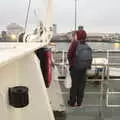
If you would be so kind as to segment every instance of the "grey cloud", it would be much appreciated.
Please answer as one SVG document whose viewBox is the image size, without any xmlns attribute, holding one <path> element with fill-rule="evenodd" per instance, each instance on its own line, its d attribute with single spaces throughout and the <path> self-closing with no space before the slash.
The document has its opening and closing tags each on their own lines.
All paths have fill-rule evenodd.
<svg viewBox="0 0 120 120">
<path fill-rule="evenodd" d="M 119 23 L 120 15 L 120 9 L 119 4 L 120 6 L 120 0 L 78 0 L 78 13 L 77 20 L 78 24 L 81 24 L 85 26 L 88 31 L 104 32 L 108 31 L 115 32 L 120 32 L 119 28 L 120 26 L 120 21 Z M 74 29 L 74 0 L 53 0 L 54 2 L 53 6 L 54 14 L 54 23 L 58 24 L 58 31 L 61 32 L 65 32 Z M 1 17 L 0 22 L 1 26 L 2 26 L 13 20 L 14 21 L 24 24 L 26 12 L 26 7 L 25 0 L 2 0 L 0 2 L 1 11 L 0 12 Z M 42 11 L 43 8 L 45 8 L 44 6 L 47 2 L 47 0 L 32 0 L 32 6 L 30 14 L 29 23 L 30 24 L 34 24 L 36 21 L 36 19 L 33 12 L 35 10 L 33 9 L 37 9 L 40 7 L 39 11 L 40 13 L 40 18 L 43 16 Z"/>
</svg>

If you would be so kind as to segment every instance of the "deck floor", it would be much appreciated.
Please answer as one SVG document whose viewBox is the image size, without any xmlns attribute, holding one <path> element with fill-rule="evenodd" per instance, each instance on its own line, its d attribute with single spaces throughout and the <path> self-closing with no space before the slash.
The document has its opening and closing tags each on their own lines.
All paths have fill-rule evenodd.
<svg viewBox="0 0 120 120">
<path fill-rule="evenodd" d="M 69 90 L 65 89 L 63 83 L 64 82 L 60 82 L 61 89 L 63 93 L 63 97 L 65 104 L 63 105 L 61 105 L 61 107 L 65 107 L 66 109 L 65 113 L 60 113 L 56 114 L 56 120 L 120 120 L 120 108 L 110 108 L 106 107 L 106 97 L 103 97 L 103 105 L 101 108 L 100 103 L 100 95 L 91 95 L 85 94 L 83 103 L 81 107 L 70 107 L 67 105 L 67 101 L 69 98 Z M 87 81 L 86 86 L 85 92 L 99 92 L 100 90 L 100 85 L 96 85 L 93 83 L 88 82 Z M 109 104 L 120 104 L 120 96 L 118 95 L 111 95 L 109 98 Z M 95 105 L 99 105 L 99 107 L 97 106 L 93 106 Z M 113 84 L 113 88 L 115 87 Z M 59 94 L 61 94 L 60 92 Z"/>
<path fill-rule="evenodd" d="M 66 89 L 64 86 L 64 80 L 66 79 L 58 79 L 58 76 L 60 76 L 59 72 L 54 69 L 53 82 L 51 88 L 48 90 L 51 94 L 51 98 L 53 99 L 52 103 L 53 101 L 52 107 L 55 114 L 55 116 L 56 120 L 120 120 L 120 107 L 116 108 L 115 107 L 109 108 L 111 107 L 106 107 L 106 95 L 103 95 L 103 100 L 102 105 L 101 107 L 101 103 L 100 96 L 102 95 L 96 94 L 86 94 L 88 92 L 100 92 L 101 88 L 101 83 L 97 84 L 97 85 L 92 81 L 86 82 L 85 93 L 83 103 L 81 107 L 69 107 L 67 104 L 67 102 L 69 98 L 69 89 Z M 105 83 L 103 87 L 104 87 L 104 91 L 106 91 L 106 88 L 109 87 L 109 90 L 113 92 L 120 92 L 119 83 L 120 85 L 120 78 L 118 79 L 117 77 L 117 81 L 115 78 L 115 80 L 104 82 Z M 109 98 L 109 104 L 116 105 L 120 105 L 120 94 L 112 95 L 110 93 Z M 93 80 L 95 80 L 94 78 Z M 96 106 L 97 105 L 99 106 Z"/>
</svg>

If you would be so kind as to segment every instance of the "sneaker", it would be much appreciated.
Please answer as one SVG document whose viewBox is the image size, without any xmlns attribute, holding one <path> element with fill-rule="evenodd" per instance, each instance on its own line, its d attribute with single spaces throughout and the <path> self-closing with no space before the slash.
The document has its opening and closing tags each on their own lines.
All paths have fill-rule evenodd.
<svg viewBox="0 0 120 120">
<path fill-rule="evenodd" d="M 73 104 L 69 101 L 71 100 L 68 101 L 68 106 L 73 107 L 75 107 L 75 104 Z"/>
<path fill-rule="evenodd" d="M 81 106 L 81 103 L 77 103 L 77 106 Z"/>
<path fill-rule="evenodd" d="M 77 104 L 77 106 L 81 106 L 81 104 Z"/>
</svg>

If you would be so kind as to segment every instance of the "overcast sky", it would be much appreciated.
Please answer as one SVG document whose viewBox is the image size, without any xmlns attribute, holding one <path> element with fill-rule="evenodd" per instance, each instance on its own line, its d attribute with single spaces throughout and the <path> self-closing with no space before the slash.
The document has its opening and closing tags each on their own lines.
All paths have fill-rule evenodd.
<svg viewBox="0 0 120 120">
<path fill-rule="evenodd" d="M 120 0 L 78 0 L 78 7 L 77 11 L 78 15 L 77 16 L 77 21 L 78 25 L 84 25 L 86 31 L 91 32 L 119 32 L 120 34 Z M 11 22 L 15 22 L 24 25 L 25 21 L 26 10 L 27 6 L 27 1 L 29 0 L 0 0 L 0 9 L 1 7 L 0 16 L 1 16 L 0 21 L 0 29 L 3 29 L 4 27 L 5 26 Z M 55 22 L 58 26 L 58 32 L 67 32 L 74 29 L 74 0 L 54 0 L 53 8 L 54 12 L 53 17 L 54 15 L 54 24 Z M 43 18 L 41 17 L 45 15 L 44 14 L 43 10 L 45 7 L 46 0 L 32 0 L 32 5 L 30 15 L 29 23 L 30 25 L 35 24 L 38 18 L 35 15 L 35 8 L 37 15 L 39 12 L 39 18 Z"/>
</svg>

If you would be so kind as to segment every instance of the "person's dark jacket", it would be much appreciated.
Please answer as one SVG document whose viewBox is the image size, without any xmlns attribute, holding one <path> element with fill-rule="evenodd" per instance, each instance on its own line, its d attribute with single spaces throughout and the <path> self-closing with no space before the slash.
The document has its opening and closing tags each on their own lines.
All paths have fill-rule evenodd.
<svg viewBox="0 0 120 120">
<path fill-rule="evenodd" d="M 68 50 L 68 52 L 67 57 L 69 62 L 69 66 L 72 67 L 73 66 L 75 57 L 76 51 L 77 46 L 80 40 L 81 45 L 82 43 L 83 45 L 86 41 L 86 38 L 87 36 L 85 31 L 83 30 L 78 30 L 80 31 L 76 31 L 75 33 L 77 36 L 77 40 L 73 40 Z"/>
</svg>

